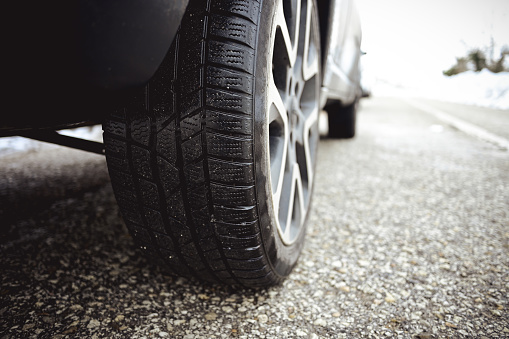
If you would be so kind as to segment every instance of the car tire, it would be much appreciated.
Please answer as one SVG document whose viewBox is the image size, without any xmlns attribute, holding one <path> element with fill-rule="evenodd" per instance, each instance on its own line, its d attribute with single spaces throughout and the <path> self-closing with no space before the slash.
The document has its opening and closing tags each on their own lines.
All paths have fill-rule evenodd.
<svg viewBox="0 0 509 339">
<path fill-rule="evenodd" d="M 354 137 L 356 132 L 356 119 L 358 104 L 358 100 L 355 100 L 354 102 L 348 105 L 342 107 L 341 102 L 337 101 L 329 105 L 325 109 L 328 114 L 328 122 L 329 126 L 328 135 L 329 138 L 341 138 L 346 139 Z"/>
<path fill-rule="evenodd" d="M 291 272 L 302 250 L 305 234 L 305 222 L 309 214 L 319 134 L 318 129 L 320 66 L 318 19 L 315 0 L 206 0 L 191 0 L 176 38 L 159 70 L 144 90 L 132 96 L 125 107 L 113 113 L 103 125 L 107 162 L 113 188 L 121 213 L 130 232 L 141 249 L 150 257 L 161 258 L 175 275 L 195 278 L 208 282 L 251 287 L 265 287 L 279 283 Z"/>
</svg>

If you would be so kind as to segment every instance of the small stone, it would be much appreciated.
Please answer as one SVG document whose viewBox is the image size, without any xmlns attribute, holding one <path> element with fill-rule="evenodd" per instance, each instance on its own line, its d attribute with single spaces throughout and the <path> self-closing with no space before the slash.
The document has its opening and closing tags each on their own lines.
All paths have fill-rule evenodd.
<svg viewBox="0 0 509 339">
<path fill-rule="evenodd" d="M 118 323 L 118 322 L 122 322 L 125 318 L 125 316 L 123 315 L 119 315 L 113 320 Z"/>
<path fill-rule="evenodd" d="M 92 319 L 87 326 L 88 329 L 93 329 L 99 327 L 101 325 L 99 321 L 95 319 Z"/>
<path fill-rule="evenodd" d="M 207 300 L 211 298 L 207 295 L 205 294 L 198 294 L 198 298 L 202 300 Z"/>
<path fill-rule="evenodd" d="M 260 314 L 257 318 L 258 318 L 258 322 L 263 323 L 267 323 L 268 321 L 268 316 L 264 314 Z"/>
<path fill-rule="evenodd" d="M 350 287 L 348 286 L 341 286 L 339 289 L 344 292 L 350 292 Z"/>
<path fill-rule="evenodd" d="M 332 267 L 337 268 L 341 268 L 343 264 L 342 263 L 342 262 L 338 260 L 331 263 L 331 265 Z"/>
<path fill-rule="evenodd" d="M 432 334 L 425 332 L 422 333 L 417 335 L 417 338 L 420 339 L 430 339 L 432 338 Z"/>
<path fill-rule="evenodd" d="M 338 318 L 336 317 L 340 317 L 340 313 L 336 312 L 332 314 L 332 316 Z"/>
<path fill-rule="evenodd" d="M 320 318 L 316 320 L 315 319 L 314 325 L 317 326 L 323 326 L 323 327 L 327 326 L 327 323 L 325 319 L 321 318 Z"/>
<path fill-rule="evenodd" d="M 296 335 L 299 336 L 307 336 L 307 333 L 299 329 L 296 331 Z"/>
<path fill-rule="evenodd" d="M 458 328 L 457 325 L 453 324 L 454 323 L 445 322 L 445 326 L 453 328 Z"/>
<path fill-rule="evenodd" d="M 70 309 L 73 311 L 79 311 L 83 310 L 83 307 L 82 306 L 78 304 L 73 304 L 75 305 L 70 306 Z"/>
<path fill-rule="evenodd" d="M 500 310 L 496 309 L 495 310 L 491 310 L 491 313 L 496 316 L 500 317 L 501 315 L 501 314 Z"/>
<path fill-rule="evenodd" d="M 77 330 L 77 326 L 70 326 L 70 327 L 66 329 L 66 330 L 61 333 L 64 335 L 69 335 L 75 333 Z"/>
<path fill-rule="evenodd" d="M 449 271 L 451 267 L 450 266 L 449 264 L 443 264 L 439 266 L 440 268 L 444 270 Z"/>
<path fill-rule="evenodd" d="M 370 265 L 370 262 L 366 260 L 358 260 L 358 265 L 362 267 L 366 267 Z"/>
<path fill-rule="evenodd" d="M 474 301 L 477 303 L 481 303 L 483 300 L 480 298 L 476 298 Z"/>
<path fill-rule="evenodd" d="M 389 293 L 388 292 L 385 298 L 385 301 L 388 303 L 393 303 L 397 300 Z"/>
<path fill-rule="evenodd" d="M 230 313 L 234 311 L 234 309 L 230 306 L 226 306 L 222 307 L 222 310 L 226 313 Z"/>
<path fill-rule="evenodd" d="M 159 337 L 169 337 L 169 334 L 167 332 L 161 331 L 158 333 Z"/>
<path fill-rule="evenodd" d="M 217 314 L 212 312 L 210 313 L 205 314 L 205 319 L 209 321 L 213 321 L 216 320 L 217 316 Z"/>
<path fill-rule="evenodd" d="M 23 331 L 27 331 L 33 328 L 34 326 L 35 328 L 35 324 L 31 323 L 27 324 L 25 324 L 22 329 Z"/>
</svg>

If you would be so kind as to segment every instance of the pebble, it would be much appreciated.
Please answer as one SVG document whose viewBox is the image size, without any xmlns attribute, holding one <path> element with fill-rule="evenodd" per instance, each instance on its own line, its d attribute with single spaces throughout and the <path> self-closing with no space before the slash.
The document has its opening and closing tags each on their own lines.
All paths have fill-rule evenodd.
<svg viewBox="0 0 509 339">
<path fill-rule="evenodd" d="M 491 313 L 496 316 L 498 317 L 502 316 L 502 314 L 500 310 L 496 309 L 495 310 L 491 310 Z"/>
<path fill-rule="evenodd" d="M 308 333 L 303 331 L 299 329 L 298 328 L 295 332 L 296 335 L 301 337 L 303 336 L 307 336 L 308 334 Z"/>
<path fill-rule="evenodd" d="M 209 321 L 213 321 L 217 319 L 217 314 L 212 312 L 210 313 L 205 314 L 205 319 Z"/>
<path fill-rule="evenodd" d="M 364 260 L 358 260 L 358 262 L 357 262 L 359 266 L 364 267 L 366 267 L 370 265 L 371 263 L 370 261 Z"/>
<path fill-rule="evenodd" d="M 389 303 L 394 303 L 396 300 L 394 296 L 389 293 L 387 293 L 385 299 L 386 302 Z"/>
<path fill-rule="evenodd" d="M 268 321 L 268 316 L 264 314 L 259 314 L 257 318 L 259 323 L 267 323 Z"/>
<path fill-rule="evenodd" d="M 325 326 L 323 327 L 327 326 L 327 323 L 325 319 L 321 318 L 314 320 L 314 325 L 317 326 Z"/>
<path fill-rule="evenodd" d="M 23 331 L 27 331 L 35 327 L 35 324 L 33 323 L 28 323 L 30 324 L 25 324 L 22 329 Z"/>
<path fill-rule="evenodd" d="M 230 313 L 234 311 L 234 309 L 230 306 L 225 306 L 221 308 L 223 312 L 228 313 Z"/>
<path fill-rule="evenodd" d="M 98 327 L 102 324 L 98 321 L 99 320 L 94 319 L 90 320 L 90 321 L 87 326 L 88 329 L 93 329 Z"/>
</svg>

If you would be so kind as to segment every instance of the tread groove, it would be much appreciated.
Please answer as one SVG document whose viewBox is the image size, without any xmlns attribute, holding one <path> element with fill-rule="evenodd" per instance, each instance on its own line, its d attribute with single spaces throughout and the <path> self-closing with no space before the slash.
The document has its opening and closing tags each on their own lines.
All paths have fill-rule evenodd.
<svg viewBox="0 0 509 339">
<path fill-rule="evenodd" d="M 135 178 L 135 174 L 129 173 L 133 176 L 134 186 L 133 186 L 136 193 L 136 199 L 138 203 L 139 208 L 138 213 L 144 226 L 139 229 L 144 229 L 148 234 L 153 243 L 154 235 L 148 226 L 148 222 L 145 214 L 141 211 L 144 205 L 140 185 L 135 183 L 140 182 Z M 129 164 L 129 168 L 132 169 L 134 168 L 132 152 L 132 147 L 129 147 L 129 143 L 127 143 L 127 160 Z M 131 136 L 131 127 L 129 123 L 126 123 L 126 135 Z M 133 233 L 137 233 L 138 227 L 133 222 L 130 227 L 133 228 Z M 157 254 L 162 257 L 161 253 L 157 250 Z M 143 246 L 146 251 L 147 247 Z M 174 272 L 172 268 L 169 269 Z"/>
<path fill-rule="evenodd" d="M 245 74 L 251 76 L 253 76 L 253 74 L 245 71 L 241 68 L 229 65 L 227 65 L 212 61 L 208 61 L 207 65 L 209 66 L 213 66 L 217 68 L 221 68 L 221 69 L 239 72 L 243 72 Z"/>
<path fill-rule="evenodd" d="M 254 49 L 247 43 L 240 40 L 235 40 L 237 39 L 225 37 L 214 34 L 212 34 L 212 38 L 209 39 L 209 41 L 214 41 L 223 43 L 228 44 L 234 44 L 234 46 L 242 46 L 250 49 L 254 51 Z"/>
<path fill-rule="evenodd" d="M 159 212 L 161 215 L 164 226 L 166 232 L 172 240 L 172 244 L 176 250 L 175 254 L 185 266 L 189 273 L 195 278 L 199 279 L 198 275 L 194 270 L 187 262 L 179 249 L 179 244 L 173 232 L 169 226 L 167 221 L 171 219 L 167 214 L 166 210 L 162 205 L 167 201 L 163 190 L 160 185 L 156 185 L 159 198 L 158 200 L 159 204 Z M 150 131 L 149 147 L 151 151 L 151 159 L 150 159 L 152 174 L 155 178 L 160 178 L 159 167 L 157 161 L 158 152 L 157 151 L 157 137 L 159 132 L 156 123 L 157 117 L 152 113 L 149 118 L 151 123 L 150 126 L 151 130 Z M 146 86 L 145 97 L 147 110 L 150 112 L 150 96 L 148 91 L 150 84 Z M 169 125 L 172 119 L 171 118 L 163 123 L 164 127 L 160 129 L 161 131 Z M 178 49 L 178 44 L 180 36 L 179 33 L 175 39 L 176 49 Z M 158 251 L 163 259 L 164 261 L 164 257 L 159 247 Z M 175 62 L 175 69 L 177 66 L 177 62 Z M 169 266 L 173 268 L 171 265 L 166 265 Z"/>
<path fill-rule="evenodd" d="M 207 158 L 208 153 L 207 148 L 207 119 L 205 110 L 203 110 L 201 120 L 201 126 L 203 135 L 202 142 L 203 152 L 205 160 L 204 161 L 204 173 L 206 185 L 206 193 L 208 202 L 207 207 L 209 214 L 213 213 L 214 209 L 212 197 L 212 193 L 210 185 L 209 164 Z M 228 263 L 225 257 L 225 254 L 221 246 L 220 241 L 217 236 L 215 232 L 212 232 L 214 241 L 221 256 L 224 265 L 228 273 L 238 284 L 243 285 L 240 281 L 238 281 L 233 273 L 231 268 Z M 207 65 L 203 67 L 204 71 L 204 75 L 202 79 L 205 82 L 202 84 L 205 88 L 207 76 Z M 210 13 L 211 4 L 211 0 L 207 0 L 207 13 Z M 205 26 L 206 30 L 210 30 L 210 14 L 209 19 Z M 205 95 L 202 99 L 202 107 L 206 107 L 206 100 Z M 205 60 L 208 60 L 208 55 L 209 49 L 206 50 Z M 212 224 L 209 224 L 209 227 L 212 227 Z"/>
<path fill-rule="evenodd" d="M 177 113 L 176 122 L 175 140 L 177 147 L 177 164 L 181 164 L 181 166 L 176 166 L 178 167 L 179 177 L 181 182 L 184 183 L 186 182 L 186 176 L 184 170 L 184 159 L 182 146 L 183 142 L 181 138 L 181 130 L 180 123 L 184 117 L 180 117 Z M 216 275 L 206 260 L 202 249 L 199 247 L 198 242 L 199 237 L 197 236 L 196 231 L 194 227 L 190 227 L 191 231 L 191 235 L 193 242 L 197 249 L 199 248 L 198 253 L 200 257 L 202 262 L 207 268 L 210 272 L 212 276 L 217 282 L 221 281 Z M 188 194 L 185 183 L 181 187 L 181 194 L 184 200 L 184 205 L 186 217 L 188 225 L 190 224 L 196 226 L 192 217 L 192 211 L 188 203 Z M 205 19 L 203 20 L 207 20 L 207 16 L 205 15 Z M 174 63 L 177 65 L 178 61 Z M 177 103 L 180 101 L 176 99 Z M 207 23 L 204 24 L 207 26 Z"/>
</svg>

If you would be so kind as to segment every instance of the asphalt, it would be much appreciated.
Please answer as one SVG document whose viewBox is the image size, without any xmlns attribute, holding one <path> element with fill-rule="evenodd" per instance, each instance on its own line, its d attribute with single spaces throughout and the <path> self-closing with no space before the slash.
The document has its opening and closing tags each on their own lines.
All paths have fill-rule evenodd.
<svg viewBox="0 0 509 339">
<path fill-rule="evenodd" d="M 104 159 L 100 156 L 62 148 L 15 153 L 0 157 L 0 268 L 0 338 L 341 338 L 509 338 L 509 152 L 458 130 L 400 100 L 391 98 L 370 98 L 362 100 L 358 120 L 358 135 L 352 140 L 321 139 L 312 213 L 308 223 L 307 241 L 298 265 L 290 277 L 281 285 L 265 290 L 237 290 L 169 276 L 165 270 L 140 255 L 122 221 L 111 188 Z M 463 106 L 426 102 L 438 109 L 451 111 L 459 117 L 475 121 L 462 114 Z M 479 112 L 507 117 L 509 112 L 475 108 Z M 483 127 L 498 134 L 486 123 Z"/>
</svg>

